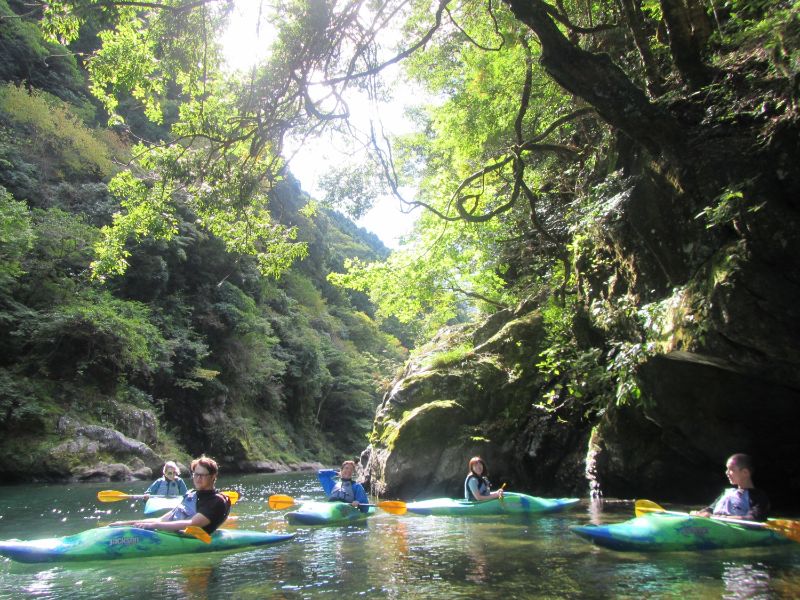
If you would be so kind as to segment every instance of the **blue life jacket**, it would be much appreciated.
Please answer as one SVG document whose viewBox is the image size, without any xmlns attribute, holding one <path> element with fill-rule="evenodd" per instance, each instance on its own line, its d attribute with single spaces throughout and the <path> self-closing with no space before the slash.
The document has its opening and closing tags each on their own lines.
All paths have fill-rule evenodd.
<svg viewBox="0 0 800 600">
<path fill-rule="evenodd" d="M 186 520 L 191 519 L 197 512 L 197 497 L 196 490 L 192 490 L 183 496 L 181 502 L 177 507 L 173 509 L 169 516 L 169 521 Z"/>
<path fill-rule="evenodd" d="M 352 480 L 341 480 L 335 484 L 328 496 L 330 501 L 337 501 L 351 503 L 356 500 L 356 492 Z"/>
<path fill-rule="evenodd" d="M 164 496 L 182 496 L 188 492 L 186 485 L 181 478 L 177 477 L 171 481 L 165 477 L 161 477 L 152 483 L 146 491 L 146 494 Z"/>
<path fill-rule="evenodd" d="M 470 480 L 474 479 L 477 483 L 478 490 L 481 495 L 487 495 L 490 493 L 491 487 L 490 481 L 485 477 L 479 477 L 473 473 L 471 473 L 465 478 L 464 489 L 464 495 L 466 500 L 471 501 L 477 501 L 469 487 Z"/>
<path fill-rule="evenodd" d="M 750 499 L 748 489 L 730 488 L 724 492 L 714 505 L 713 513 L 721 515 L 740 516 L 747 516 L 750 510 Z"/>
</svg>

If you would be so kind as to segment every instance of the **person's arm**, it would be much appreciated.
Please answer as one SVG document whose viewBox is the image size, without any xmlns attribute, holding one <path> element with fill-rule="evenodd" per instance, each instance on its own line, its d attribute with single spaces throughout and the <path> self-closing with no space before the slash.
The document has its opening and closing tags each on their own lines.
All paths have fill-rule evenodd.
<svg viewBox="0 0 800 600">
<path fill-rule="evenodd" d="M 477 479 L 473 478 L 469 480 L 468 486 L 474 498 L 478 501 L 485 501 L 489 500 L 496 499 L 502 496 L 502 491 L 492 492 L 486 495 L 480 493 Z"/>
<path fill-rule="evenodd" d="M 363 486 L 358 483 L 354 483 L 353 486 L 355 498 L 354 504 L 360 508 L 361 512 L 368 512 L 369 508 L 368 506 L 358 506 L 364 504 L 369 504 L 369 499 Z"/>
<path fill-rule="evenodd" d="M 688 514 L 695 516 L 708 517 L 712 517 L 714 509 L 719 500 L 724 496 L 725 492 L 724 492 L 719 496 L 708 506 L 704 508 L 698 510 L 692 511 Z"/>
<path fill-rule="evenodd" d="M 137 527 L 144 529 L 154 529 L 170 531 L 180 531 L 189 526 L 195 526 L 203 528 L 211 523 L 210 519 L 201 513 L 197 513 L 190 519 L 173 521 L 153 520 L 148 520 L 135 522 L 131 525 Z"/>
<path fill-rule="evenodd" d="M 178 485 L 179 495 L 184 495 L 189 492 L 186 484 L 181 478 L 177 478 Z"/>
<path fill-rule="evenodd" d="M 335 485 L 335 481 L 334 480 L 338 473 L 335 469 L 323 469 L 318 471 L 317 475 L 324 492 L 329 497 Z"/>
</svg>

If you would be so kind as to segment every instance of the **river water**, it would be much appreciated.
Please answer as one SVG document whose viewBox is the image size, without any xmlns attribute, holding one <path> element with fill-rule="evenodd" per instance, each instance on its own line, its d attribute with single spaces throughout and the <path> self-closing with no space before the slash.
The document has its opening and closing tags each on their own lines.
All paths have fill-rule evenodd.
<svg viewBox="0 0 800 600">
<path fill-rule="evenodd" d="M 568 532 L 571 525 L 622 521 L 632 516 L 633 504 L 607 502 L 603 508 L 584 502 L 577 508 L 552 516 L 479 518 L 400 516 L 381 513 L 356 526 L 315 528 L 287 526 L 281 512 L 268 510 L 266 498 L 275 493 L 307 498 L 321 498 L 321 491 L 314 474 L 225 476 L 217 482 L 221 489 L 237 489 L 243 496 L 233 509 L 239 528 L 298 532 L 293 540 L 260 548 L 221 553 L 86 563 L 21 564 L 0 557 L 0 598 L 82 599 L 87 598 L 207 599 L 394 598 L 444 599 L 501 598 L 702 598 L 750 599 L 800 598 L 800 544 L 766 549 L 650 554 L 622 553 L 596 548 Z M 141 494 L 147 483 L 0 486 L 0 539 L 28 539 L 69 535 L 113 520 L 137 518 L 141 513 L 142 502 L 98 503 L 96 493 L 103 488 Z"/>
</svg>

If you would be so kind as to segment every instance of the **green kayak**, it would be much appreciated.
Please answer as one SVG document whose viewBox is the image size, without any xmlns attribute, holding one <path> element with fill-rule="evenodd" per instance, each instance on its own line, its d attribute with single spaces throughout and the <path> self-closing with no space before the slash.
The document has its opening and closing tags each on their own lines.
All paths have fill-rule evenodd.
<svg viewBox="0 0 800 600">
<path fill-rule="evenodd" d="M 746 524 L 737 524 L 730 521 L 681 514 L 653 513 L 620 523 L 600 526 L 578 526 L 571 528 L 574 533 L 602 547 L 620 551 L 639 551 L 643 552 L 662 551 L 703 550 L 780 545 L 790 543 L 789 539 L 779 533 L 754 523 Z"/>
<path fill-rule="evenodd" d="M 579 502 L 579 498 L 560 498 L 556 499 L 536 497 L 520 493 L 506 492 L 502 499 L 498 499 L 479 502 L 472 502 L 458 499 L 442 498 L 406 503 L 408 513 L 423 515 L 452 516 L 476 516 L 489 515 L 545 513 L 556 512 L 575 505 Z"/>
<path fill-rule="evenodd" d="M 317 501 L 304 501 L 296 510 L 285 514 L 285 518 L 292 524 L 297 525 L 339 525 L 362 521 L 374 513 L 375 508 L 369 507 L 366 513 L 346 503 L 340 502 Z"/>
<path fill-rule="evenodd" d="M 12 540 L 0 540 L 0 554 L 20 562 L 35 563 L 46 562 L 103 560 L 220 551 L 264 545 L 291 539 L 295 534 L 275 534 L 267 532 L 225 529 L 214 532 L 211 536 L 211 543 L 206 543 L 190 535 L 129 527 L 100 527 L 69 536 L 28 541 Z"/>
</svg>

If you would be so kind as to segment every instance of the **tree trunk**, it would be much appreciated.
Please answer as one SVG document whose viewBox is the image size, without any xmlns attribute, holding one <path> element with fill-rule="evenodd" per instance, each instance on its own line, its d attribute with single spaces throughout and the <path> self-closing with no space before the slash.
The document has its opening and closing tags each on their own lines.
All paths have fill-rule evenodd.
<svg viewBox="0 0 800 600">
<path fill-rule="evenodd" d="M 711 78 L 708 70 L 702 60 L 700 51 L 704 42 L 699 34 L 697 39 L 693 32 L 692 22 L 690 12 L 682 0 L 661 0 L 662 11 L 669 37 L 669 44 L 675 65 L 682 79 L 691 89 L 695 90 L 709 83 Z"/>
<path fill-rule="evenodd" d="M 641 11 L 641 0 L 621 0 L 622 7 L 632 35 L 635 44 L 639 52 L 644 67 L 646 84 L 649 94 L 653 97 L 657 97 L 661 95 L 663 91 L 663 81 L 657 65 L 652 54 L 647 34 L 644 27 L 644 21 Z"/>
<path fill-rule="evenodd" d="M 649 101 L 647 97 L 607 55 L 590 53 L 572 44 L 561 32 L 548 14 L 546 4 L 541 0 L 505 0 L 516 18 L 529 27 L 537 36 L 541 45 L 540 63 L 547 73 L 567 91 L 583 99 L 596 109 L 599 115 L 611 125 L 622 130 L 631 138 L 655 154 L 665 153 L 669 158 L 678 159 L 682 145 L 682 138 L 679 125 L 670 115 Z"/>
</svg>

